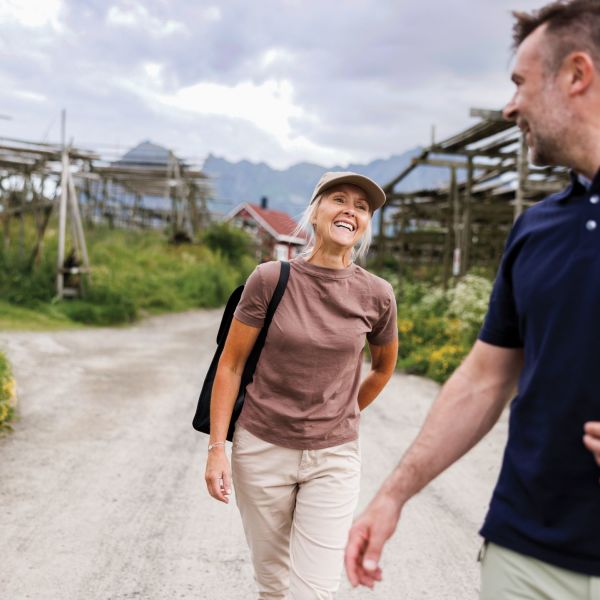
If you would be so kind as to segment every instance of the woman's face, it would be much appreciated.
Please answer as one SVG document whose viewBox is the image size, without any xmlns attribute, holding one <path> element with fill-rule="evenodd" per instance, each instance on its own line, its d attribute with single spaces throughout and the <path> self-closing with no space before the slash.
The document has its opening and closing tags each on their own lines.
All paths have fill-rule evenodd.
<svg viewBox="0 0 600 600">
<path fill-rule="evenodd" d="M 321 200 L 316 212 L 313 223 L 318 245 L 340 247 L 351 249 L 357 244 L 364 234 L 371 217 L 371 212 L 365 193 L 357 186 L 346 184 L 342 184 L 327 191 Z"/>
</svg>

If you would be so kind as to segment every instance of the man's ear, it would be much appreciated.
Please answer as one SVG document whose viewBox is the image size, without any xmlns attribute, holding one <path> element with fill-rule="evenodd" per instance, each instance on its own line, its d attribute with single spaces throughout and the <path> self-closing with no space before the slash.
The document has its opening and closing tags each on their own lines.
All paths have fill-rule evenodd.
<svg viewBox="0 0 600 600">
<path fill-rule="evenodd" d="M 573 52 L 565 58 L 563 68 L 567 69 L 568 80 L 567 78 L 569 96 L 573 96 L 582 94 L 589 88 L 596 74 L 593 61 L 588 53 L 584 52 Z"/>
</svg>

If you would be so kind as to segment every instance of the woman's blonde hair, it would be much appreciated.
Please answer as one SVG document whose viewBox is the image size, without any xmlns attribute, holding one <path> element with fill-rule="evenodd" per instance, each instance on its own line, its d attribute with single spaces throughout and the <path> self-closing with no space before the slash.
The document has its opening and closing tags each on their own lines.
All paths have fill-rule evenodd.
<svg viewBox="0 0 600 600">
<path fill-rule="evenodd" d="M 317 196 L 314 201 L 307 206 L 302 215 L 296 228 L 293 233 L 294 236 L 301 236 L 303 232 L 309 235 L 308 240 L 306 245 L 299 255 L 306 258 L 311 256 L 319 249 L 315 246 L 317 242 L 313 223 L 321 200 L 335 191 L 335 187 L 325 191 Z M 372 240 L 372 224 L 371 226 L 372 213 L 369 208 L 370 217 L 364 233 L 357 244 L 352 248 L 351 255 L 351 260 L 354 261 L 362 260 L 367 254 Z"/>
</svg>

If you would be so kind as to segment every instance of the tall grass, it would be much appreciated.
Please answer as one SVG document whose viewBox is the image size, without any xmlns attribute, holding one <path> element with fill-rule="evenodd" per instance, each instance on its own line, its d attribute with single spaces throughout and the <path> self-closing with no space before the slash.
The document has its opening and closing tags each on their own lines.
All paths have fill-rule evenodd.
<svg viewBox="0 0 600 600">
<path fill-rule="evenodd" d="M 216 245 L 211 249 L 203 244 L 174 245 L 167 243 L 163 234 L 156 231 L 129 231 L 98 228 L 88 232 L 88 248 L 92 269 L 91 280 L 83 299 L 59 301 L 55 300 L 56 230 L 47 231 L 43 260 L 35 268 L 29 269 L 27 256 L 21 257 L 16 249 L 0 252 L 0 298 L 10 305 L 29 309 L 72 322 L 101 325 L 131 322 L 141 315 L 203 307 L 216 307 L 222 305 L 232 290 L 243 282 L 254 266 L 254 262 L 248 253 L 238 251 L 229 257 Z M 245 248 L 239 242 L 241 232 L 235 231 L 236 248 Z M 227 236 L 221 236 L 219 243 L 227 245 Z M 246 245 L 250 247 L 249 239 L 243 238 Z"/>
</svg>

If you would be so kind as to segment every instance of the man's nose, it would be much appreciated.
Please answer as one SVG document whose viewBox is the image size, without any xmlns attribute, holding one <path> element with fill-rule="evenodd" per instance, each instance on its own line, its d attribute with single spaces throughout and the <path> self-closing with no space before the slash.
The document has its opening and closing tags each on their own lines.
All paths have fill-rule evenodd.
<svg viewBox="0 0 600 600">
<path fill-rule="evenodd" d="M 515 100 L 514 95 L 505 106 L 502 111 L 503 116 L 505 120 L 510 121 L 516 121 L 517 115 L 517 109 Z"/>
</svg>

